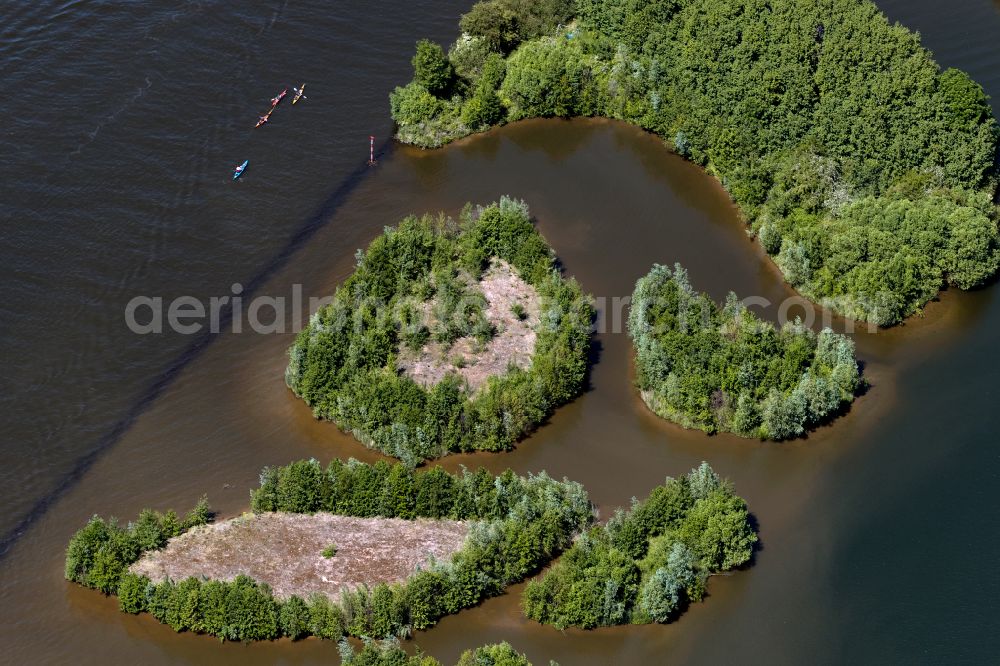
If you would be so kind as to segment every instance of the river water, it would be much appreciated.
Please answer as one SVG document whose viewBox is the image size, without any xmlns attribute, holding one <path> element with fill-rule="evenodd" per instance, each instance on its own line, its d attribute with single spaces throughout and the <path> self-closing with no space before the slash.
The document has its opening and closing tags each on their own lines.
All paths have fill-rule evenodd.
<svg viewBox="0 0 1000 666">
<path fill-rule="evenodd" d="M 695 286 L 721 299 L 729 290 L 778 302 L 792 294 L 746 234 L 719 185 L 638 130 L 605 121 L 527 121 L 430 153 L 389 144 L 388 89 L 408 78 L 412 42 L 425 35 L 447 43 L 467 2 L 404 3 L 392 1 L 371 6 L 268 2 L 252 8 L 226 3 L 23 3 L 9 9 L 0 44 L 8 112 L 4 135 L 0 330 L 5 362 L 0 399 L 4 417 L 0 575 L 1 639 L 9 662 L 336 663 L 336 645 L 315 640 L 242 646 L 171 631 L 148 617 L 120 614 L 113 600 L 62 581 L 63 548 L 70 535 L 94 512 L 132 518 L 143 506 L 187 508 L 204 492 L 224 516 L 245 510 L 260 467 L 304 457 L 377 457 L 329 424 L 317 423 L 283 385 L 284 355 L 293 334 L 252 333 L 135 335 L 126 328 L 122 312 L 132 296 L 227 296 L 236 282 L 252 295 L 326 295 L 352 271 L 354 251 L 408 212 L 446 211 L 509 194 L 525 198 L 568 272 L 607 305 L 590 390 L 510 454 L 454 456 L 441 463 L 564 475 L 584 483 L 604 515 L 704 459 L 735 482 L 759 522 L 762 547 L 751 569 L 711 580 L 708 597 L 672 625 L 560 632 L 524 621 L 517 610 L 519 588 L 417 635 L 416 644 L 446 662 L 473 645 L 506 638 L 537 663 L 638 664 L 689 661 L 803 662 L 989 660 L 1000 646 L 1000 577 L 992 566 L 1000 541 L 991 499 L 998 484 L 995 329 L 1000 322 L 1000 290 L 946 294 L 921 317 L 888 332 L 854 334 L 872 386 L 847 415 L 803 440 L 778 445 L 683 431 L 649 415 L 630 385 L 630 342 L 618 329 L 614 304 L 654 262 L 683 262 Z M 960 66 L 1000 98 L 1000 5 L 978 0 L 955 3 L 882 1 L 888 16 L 918 30 L 943 66 Z M 304 79 L 309 99 L 293 107 L 284 101 L 266 128 L 251 129 L 271 95 Z M 230 167 L 248 158 L 251 164 L 241 182 L 230 182 Z M 370 133 L 380 152 L 378 167 L 365 167 Z"/>
</svg>

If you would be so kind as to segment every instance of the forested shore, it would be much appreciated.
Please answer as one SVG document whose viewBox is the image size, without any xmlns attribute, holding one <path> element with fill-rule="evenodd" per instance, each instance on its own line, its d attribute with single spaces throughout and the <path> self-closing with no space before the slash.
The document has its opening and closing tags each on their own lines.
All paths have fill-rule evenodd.
<svg viewBox="0 0 1000 666">
<path fill-rule="evenodd" d="M 982 88 L 959 69 L 941 69 L 913 32 L 891 24 L 869 0 L 741 0 L 655 0 L 647 3 L 630 0 L 488 0 L 475 4 L 460 20 L 461 35 L 447 51 L 428 41 L 417 43 L 413 81 L 391 93 L 391 107 L 401 141 L 432 148 L 503 123 L 531 117 L 603 116 L 629 122 L 660 135 L 670 148 L 716 175 L 739 206 L 749 226 L 790 284 L 809 298 L 848 317 L 888 327 L 917 312 L 945 286 L 970 289 L 988 282 L 1000 264 L 995 194 L 998 127 Z"/>
</svg>

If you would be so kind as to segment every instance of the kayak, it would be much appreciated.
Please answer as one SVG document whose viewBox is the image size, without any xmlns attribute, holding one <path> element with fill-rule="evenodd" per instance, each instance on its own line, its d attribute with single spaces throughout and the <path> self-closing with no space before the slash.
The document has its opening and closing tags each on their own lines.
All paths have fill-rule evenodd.
<svg viewBox="0 0 1000 666">
<path fill-rule="evenodd" d="M 271 102 L 272 109 L 276 107 L 281 100 L 287 95 L 288 90 L 287 88 L 278 95 L 270 100 Z"/>
<path fill-rule="evenodd" d="M 302 98 L 305 96 L 303 94 L 306 83 L 302 83 L 300 88 L 294 88 L 295 92 L 295 96 L 293 98 L 292 103 L 293 105 Z"/>
<path fill-rule="evenodd" d="M 256 124 L 254 128 L 258 128 L 262 125 L 268 122 L 271 111 L 267 111 L 269 112 L 263 116 L 262 115 Z"/>
<path fill-rule="evenodd" d="M 243 173 L 248 164 L 248 159 L 240 165 L 235 168 L 235 171 L 233 176 L 233 180 L 238 179 Z"/>
</svg>

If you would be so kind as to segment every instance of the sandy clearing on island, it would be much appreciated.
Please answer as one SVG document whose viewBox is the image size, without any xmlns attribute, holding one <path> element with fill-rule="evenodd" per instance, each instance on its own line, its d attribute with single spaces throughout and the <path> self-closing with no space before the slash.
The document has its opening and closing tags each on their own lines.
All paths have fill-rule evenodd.
<svg viewBox="0 0 1000 666">
<path fill-rule="evenodd" d="M 457 373 L 466 380 L 474 393 L 491 377 L 505 374 L 511 365 L 524 369 L 530 368 L 537 337 L 535 329 L 540 319 L 540 298 L 536 289 L 521 278 L 507 262 L 494 258 L 478 285 L 486 300 L 485 317 L 498 331 L 483 348 L 477 351 L 478 342 L 471 337 L 457 339 L 448 350 L 436 343 L 427 343 L 418 354 L 404 348 L 400 350 L 398 366 L 405 374 L 424 387 L 439 383 L 448 373 Z M 511 311 L 515 304 L 520 304 L 527 316 L 521 320 Z M 454 361 L 460 357 L 465 367 L 458 367 Z"/>
<path fill-rule="evenodd" d="M 348 517 L 325 513 L 312 514 L 266 513 L 252 514 L 196 528 L 170 541 L 164 549 L 147 554 L 130 568 L 156 582 L 168 578 L 177 581 L 190 577 L 231 580 L 241 573 L 270 585 L 276 597 L 285 598 L 293 594 L 306 598 L 316 591 L 338 600 L 341 589 L 403 580 L 431 559 L 446 560 L 463 545 L 470 523 L 447 520 Z M 336 554 L 331 558 L 323 558 L 322 551 L 331 544 L 336 544 Z"/>
</svg>

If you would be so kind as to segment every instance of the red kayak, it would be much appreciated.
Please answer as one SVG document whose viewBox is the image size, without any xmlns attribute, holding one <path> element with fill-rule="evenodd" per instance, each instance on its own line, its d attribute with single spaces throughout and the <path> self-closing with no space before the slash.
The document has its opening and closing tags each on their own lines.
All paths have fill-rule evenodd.
<svg viewBox="0 0 1000 666">
<path fill-rule="evenodd" d="M 271 102 L 272 109 L 276 107 L 281 100 L 287 95 L 288 90 L 287 88 L 278 95 L 270 100 Z"/>
</svg>

